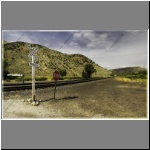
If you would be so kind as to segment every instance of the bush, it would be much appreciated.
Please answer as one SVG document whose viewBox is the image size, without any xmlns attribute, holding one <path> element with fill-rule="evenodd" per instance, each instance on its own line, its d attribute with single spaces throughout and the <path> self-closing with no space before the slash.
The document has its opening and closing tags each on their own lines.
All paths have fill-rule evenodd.
<svg viewBox="0 0 150 150">
<path fill-rule="evenodd" d="M 23 79 L 22 78 L 19 78 L 15 79 L 15 82 L 23 82 Z"/>
<path fill-rule="evenodd" d="M 141 74 L 140 73 L 139 78 L 144 79 L 146 79 L 146 75 L 145 74 Z"/>
<path fill-rule="evenodd" d="M 88 79 L 88 76 L 86 72 L 84 71 L 82 71 L 82 77 L 86 79 L 87 77 Z"/>
<path fill-rule="evenodd" d="M 64 80 L 64 78 L 62 77 L 60 77 L 59 80 Z"/>
<path fill-rule="evenodd" d="M 69 79 L 67 80 L 76 79 L 82 79 L 82 77 L 76 77 L 78 76 L 74 77 L 63 77 L 63 79 Z"/>
<path fill-rule="evenodd" d="M 47 77 L 36 77 L 35 80 L 38 81 L 46 81 L 47 79 Z"/>
<path fill-rule="evenodd" d="M 35 80 L 38 81 L 46 81 L 47 79 L 47 77 L 35 77 Z M 32 81 L 32 77 L 27 76 L 22 79 L 25 81 Z"/>
<path fill-rule="evenodd" d="M 24 79 L 22 80 L 27 81 L 32 81 L 32 77 L 27 76 L 22 78 Z"/>
<path fill-rule="evenodd" d="M 61 71 L 61 68 L 59 72 L 61 76 L 66 76 L 67 73 L 65 69 L 62 69 Z"/>
</svg>

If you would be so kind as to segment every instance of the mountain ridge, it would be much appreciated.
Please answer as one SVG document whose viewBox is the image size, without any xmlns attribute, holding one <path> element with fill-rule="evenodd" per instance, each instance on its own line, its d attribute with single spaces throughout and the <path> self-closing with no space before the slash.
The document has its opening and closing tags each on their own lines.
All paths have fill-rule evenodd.
<svg viewBox="0 0 150 150">
<path fill-rule="evenodd" d="M 135 67 L 131 67 L 119 68 L 111 69 L 112 73 L 116 74 L 129 73 L 133 73 L 142 71 L 146 71 L 146 69 L 139 66 L 133 66 Z"/>
<path fill-rule="evenodd" d="M 68 54 L 60 52 L 56 50 L 51 49 L 45 46 L 38 44 L 36 44 L 27 43 L 19 41 L 20 42 L 10 42 L 12 43 L 4 42 L 3 45 L 3 58 L 7 63 L 8 64 L 7 68 L 10 73 L 20 73 L 25 75 L 26 76 L 31 76 L 31 67 L 29 66 L 29 62 L 31 62 L 31 58 L 30 60 L 28 56 L 30 52 L 30 51 L 27 46 L 27 44 L 31 44 L 31 47 L 35 47 L 37 45 L 39 49 L 37 52 L 37 56 L 38 60 L 37 63 L 41 66 L 38 68 L 36 68 L 36 75 L 39 76 L 52 76 L 53 71 L 57 68 L 59 70 L 64 69 L 68 72 L 66 76 L 73 77 L 80 77 L 82 76 L 82 72 L 85 64 L 90 63 L 93 65 L 96 70 L 96 71 L 93 75 L 93 77 L 98 77 L 109 76 L 111 72 L 104 68 L 100 66 L 93 61 L 87 57 L 81 54 Z"/>
</svg>

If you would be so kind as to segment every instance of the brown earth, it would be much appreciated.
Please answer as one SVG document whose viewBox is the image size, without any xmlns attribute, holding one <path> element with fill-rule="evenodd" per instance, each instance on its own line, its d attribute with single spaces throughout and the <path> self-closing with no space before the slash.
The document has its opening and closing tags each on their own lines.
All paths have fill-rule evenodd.
<svg viewBox="0 0 150 150">
<path fill-rule="evenodd" d="M 28 101 L 29 98 L 31 98 L 31 90 L 20 91 L 10 92 L 3 92 L 3 118 L 27 119 L 29 118 L 34 119 L 59 119 L 57 118 L 64 119 L 95 119 L 108 118 L 112 119 L 125 118 L 147 118 L 148 111 L 147 108 L 147 88 L 146 83 L 128 83 L 117 81 L 114 79 L 106 79 L 104 80 L 94 81 L 86 83 L 82 83 L 73 85 L 68 85 L 60 87 L 57 87 L 56 98 L 57 99 L 53 99 L 53 88 L 37 89 L 36 92 L 36 100 L 41 100 L 38 106 L 32 106 Z"/>
</svg>

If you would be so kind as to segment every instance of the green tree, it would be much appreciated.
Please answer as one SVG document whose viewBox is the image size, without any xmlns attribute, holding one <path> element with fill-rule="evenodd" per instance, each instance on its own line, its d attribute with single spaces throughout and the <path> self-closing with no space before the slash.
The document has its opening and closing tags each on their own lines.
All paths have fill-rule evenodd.
<svg viewBox="0 0 150 150">
<path fill-rule="evenodd" d="M 96 73 L 96 71 L 93 65 L 91 64 L 86 64 L 84 67 L 84 69 L 82 73 L 82 77 L 85 78 L 91 78 L 92 75 L 95 71 Z"/>
<path fill-rule="evenodd" d="M 66 76 L 67 73 L 65 69 L 60 69 L 60 71 L 59 72 L 61 76 Z"/>
<path fill-rule="evenodd" d="M 83 79 L 84 78 L 88 78 L 86 73 L 83 69 L 82 74 Z"/>
<path fill-rule="evenodd" d="M 4 58 L 3 63 L 3 79 L 5 80 L 7 78 L 7 74 L 9 74 L 8 68 L 8 64 L 6 60 Z"/>
</svg>

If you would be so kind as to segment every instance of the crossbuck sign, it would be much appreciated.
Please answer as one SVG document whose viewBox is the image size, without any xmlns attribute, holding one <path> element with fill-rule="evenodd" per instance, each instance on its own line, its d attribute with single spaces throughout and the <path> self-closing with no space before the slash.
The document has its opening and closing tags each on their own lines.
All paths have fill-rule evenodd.
<svg viewBox="0 0 150 150">
<path fill-rule="evenodd" d="M 36 48 L 28 55 L 31 59 L 32 56 L 35 56 L 35 54 L 38 50 L 38 49 L 37 45 Z"/>
</svg>

